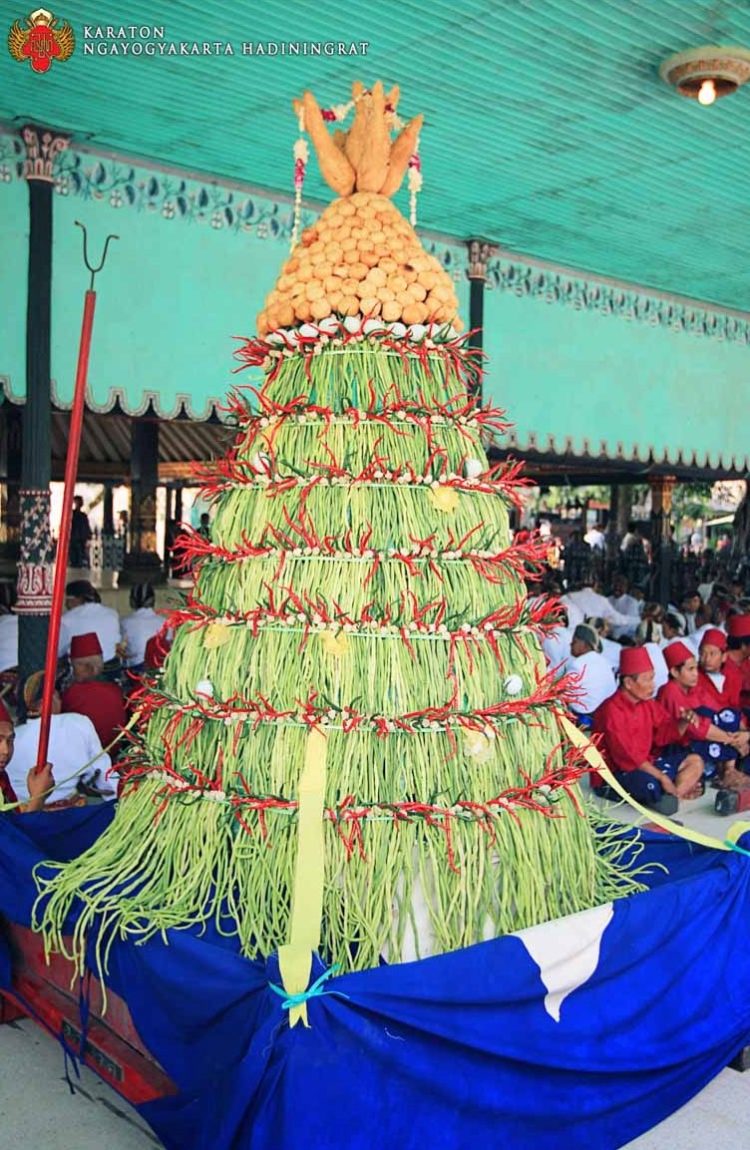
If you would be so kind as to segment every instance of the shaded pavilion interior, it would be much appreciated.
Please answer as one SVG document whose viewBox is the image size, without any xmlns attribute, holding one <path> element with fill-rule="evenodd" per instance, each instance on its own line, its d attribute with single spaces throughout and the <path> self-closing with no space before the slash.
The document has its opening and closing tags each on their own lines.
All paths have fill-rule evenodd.
<svg viewBox="0 0 750 1150">
<path fill-rule="evenodd" d="M 324 103 L 346 99 L 353 79 L 378 76 L 401 84 L 403 115 L 424 110 L 423 157 L 427 187 L 420 204 L 420 229 L 464 244 L 475 237 L 488 245 L 481 274 L 471 276 L 472 320 L 482 317 L 483 287 L 492 258 L 529 258 L 690 301 L 714 304 L 745 320 L 750 303 L 750 240 L 737 190 L 750 174 L 748 90 L 705 109 L 676 95 L 658 76 L 659 63 L 671 53 L 707 42 L 750 44 L 750 9 L 698 0 L 687 9 L 681 0 L 635 1 L 624 7 L 613 0 L 566 0 L 498 5 L 472 0 L 456 9 L 440 0 L 426 24 L 423 10 L 411 1 L 382 4 L 377 22 L 364 0 L 342 8 L 326 1 L 306 13 L 305 38 L 360 42 L 366 32 L 367 56 L 285 57 L 282 67 L 248 56 L 238 68 L 243 43 L 292 39 L 299 33 L 293 11 L 255 11 L 251 30 L 233 27 L 220 0 L 155 16 L 154 5 L 134 0 L 127 21 L 147 28 L 162 19 L 167 40 L 233 43 L 234 56 L 197 56 L 179 62 L 132 56 L 125 62 L 83 52 L 82 26 L 117 22 L 114 14 L 87 0 L 72 0 L 64 15 L 79 31 L 79 52 L 64 66 L 54 66 L 43 83 L 5 54 L 0 61 L 0 129 L 12 134 L 29 121 L 66 134 L 81 151 L 145 162 L 169 173 L 189 173 L 288 200 L 291 191 L 292 97 L 310 86 Z M 86 413 L 79 474 L 82 481 L 129 481 L 134 459 L 146 452 L 150 481 L 178 488 L 193 473 L 194 463 L 219 454 L 229 438 L 214 407 L 207 421 L 185 406 L 177 419 L 164 419 L 151 407 L 144 414 L 138 378 L 124 403 Z M 656 492 L 676 481 L 745 477 L 747 460 L 711 463 L 579 448 L 570 437 L 571 427 L 549 427 L 551 450 L 542 435 L 523 450 L 528 474 L 543 486 L 650 482 Z M 1 406 L 7 537 L 12 542 L 18 407 L 7 402 Z M 66 453 L 66 412 L 53 411 L 52 474 L 60 478 Z M 314 213 L 329 197 L 313 162 L 305 186 L 305 204 Z M 715 179 L 718 150 L 731 157 L 732 179 Z M 517 453 L 511 436 L 496 457 Z"/>
</svg>

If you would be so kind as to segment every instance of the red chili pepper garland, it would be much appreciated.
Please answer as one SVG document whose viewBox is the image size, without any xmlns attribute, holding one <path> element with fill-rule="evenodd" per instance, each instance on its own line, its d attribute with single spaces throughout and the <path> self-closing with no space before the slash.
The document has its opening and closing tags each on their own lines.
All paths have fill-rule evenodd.
<svg viewBox="0 0 750 1150">
<path fill-rule="evenodd" d="M 347 627 L 349 635 L 373 635 L 370 626 L 380 624 L 414 656 L 419 635 L 435 640 L 450 605 L 444 597 L 422 600 L 410 589 L 398 604 L 365 604 L 357 618 L 337 605 L 295 590 L 286 573 L 293 562 L 317 557 L 358 559 L 370 565 L 361 582 L 366 586 L 385 562 L 403 564 L 413 577 L 429 569 L 440 581 L 447 562 L 467 563 L 487 584 L 500 584 L 510 576 L 534 580 L 543 568 L 547 544 L 537 537 L 492 552 L 473 545 L 483 529 L 479 523 L 457 539 L 450 529 L 442 549 L 434 532 L 425 538 L 409 537 L 410 550 L 373 550 L 371 527 L 356 540 L 349 529 L 341 539 L 319 537 L 304 504 L 319 483 L 388 484 L 423 486 L 425 480 L 462 491 L 498 496 L 518 502 L 518 491 L 528 485 L 516 460 L 491 466 L 475 480 L 450 474 L 447 448 L 435 443 L 436 417 L 466 436 L 506 432 L 509 426 L 502 411 L 481 408 L 463 395 L 442 404 L 405 398 L 395 391 L 384 401 L 369 382 L 367 407 L 337 411 L 300 394 L 282 405 L 269 394 L 284 353 L 262 340 L 247 340 L 237 353 L 244 366 L 266 366 L 264 388 L 249 388 L 260 414 L 253 411 L 239 391 L 231 396 L 227 410 L 239 427 L 231 452 L 199 475 L 209 496 L 236 486 L 256 486 L 272 498 L 300 491 L 297 512 L 283 508 L 284 530 L 267 522 L 258 541 L 243 536 L 237 547 L 225 547 L 187 529 L 175 546 L 185 565 L 226 564 L 269 558 L 278 562 L 266 584 L 267 601 L 246 612 L 218 611 L 191 591 L 184 606 L 171 612 L 164 627 L 194 631 L 214 625 L 245 626 L 255 639 L 268 626 L 301 632 L 301 650 L 315 627 Z M 135 697 L 144 725 L 156 711 L 172 711 L 164 730 L 164 759 L 159 765 L 145 761 L 135 739 L 133 758 L 126 760 L 124 786 L 131 789 L 156 776 L 161 780 L 155 798 L 155 819 L 162 815 L 165 802 L 211 793 L 223 796 L 230 816 L 245 835 L 258 832 L 270 848 L 268 815 L 296 813 L 296 801 L 253 794 L 244 775 L 227 771 L 223 748 L 219 747 L 212 773 L 191 764 L 175 771 L 170 744 L 186 755 L 207 723 L 232 723 L 231 754 L 236 757 L 243 735 L 271 722 L 330 727 L 331 707 L 312 692 L 292 709 L 279 709 L 261 694 L 250 700 L 236 693 L 224 700 L 197 698 L 185 704 L 165 690 L 162 679 L 144 680 Z M 455 656 L 461 647 L 471 675 L 479 645 L 488 645 L 502 674 L 507 663 L 498 641 L 500 632 L 519 645 L 524 634 L 542 636 L 559 623 L 559 608 L 548 601 L 517 601 L 448 632 L 450 696 L 444 703 L 398 715 L 368 715 L 349 705 L 338 712 L 338 727 L 344 736 L 370 730 L 379 739 L 425 735 L 437 730 L 448 737 L 448 759 L 457 753 L 457 732 L 491 730 L 499 737 L 508 719 L 534 726 L 542 712 L 565 706 L 576 698 L 576 676 L 537 675 L 532 693 L 468 711 L 458 706 Z M 456 819 L 470 820 L 495 844 L 497 817 L 518 819 L 517 810 L 530 810 L 545 818 L 557 818 L 556 797 L 566 793 L 578 807 L 573 787 L 590 768 L 576 749 L 553 748 L 540 777 L 533 779 L 519 766 L 522 782 L 483 802 L 461 799 L 450 805 L 412 801 L 366 803 L 348 794 L 326 812 L 348 857 L 365 858 L 364 824 L 370 819 L 392 818 L 396 825 L 420 819 L 443 836 L 448 868 L 457 872 L 452 830 Z M 334 421 L 345 419 L 356 429 L 366 419 L 399 436 L 419 431 L 429 447 L 421 473 L 408 464 L 395 464 L 379 452 L 376 439 L 369 463 L 355 474 L 337 460 L 322 437 Z M 300 417 L 320 423 L 319 438 L 329 461 L 306 461 L 307 478 L 282 474 L 274 450 L 281 428 Z M 463 338 L 429 348 L 386 337 L 380 340 L 398 355 L 415 357 L 427 366 L 436 354 L 461 380 L 475 383 L 480 364 Z M 259 442 L 266 458 L 260 469 L 241 456 Z M 298 339 L 297 347 L 310 361 L 319 340 Z M 342 327 L 338 337 L 343 345 L 362 337 Z"/>
</svg>

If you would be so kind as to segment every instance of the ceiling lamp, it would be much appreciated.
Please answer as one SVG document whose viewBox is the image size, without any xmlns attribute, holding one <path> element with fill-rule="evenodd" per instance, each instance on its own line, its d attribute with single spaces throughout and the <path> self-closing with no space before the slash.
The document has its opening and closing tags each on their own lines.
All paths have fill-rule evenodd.
<svg viewBox="0 0 750 1150">
<path fill-rule="evenodd" d="M 702 106 L 710 106 L 716 99 L 733 93 L 750 78 L 750 51 L 742 48 L 722 47 L 713 45 L 697 48 L 675 54 L 661 64 L 659 72 L 662 79 L 677 89 L 682 96 L 698 100 Z"/>
</svg>

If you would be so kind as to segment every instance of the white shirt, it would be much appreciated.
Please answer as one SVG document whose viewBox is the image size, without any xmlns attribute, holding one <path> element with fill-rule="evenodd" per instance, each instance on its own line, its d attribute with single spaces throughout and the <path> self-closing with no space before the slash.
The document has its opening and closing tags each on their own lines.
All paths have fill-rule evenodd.
<svg viewBox="0 0 750 1150">
<path fill-rule="evenodd" d="M 584 536 L 584 541 L 588 543 L 593 549 L 603 550 L 605 545 L 605 535 L 597 528 L 592 526 Z"/>
<path fill-rule="evenodd" d="M 580 590 L 568 592 L 561 597 L 561 602 L 568 607 L 572 605 L 582 612 L 585 618 L 603 618 L 614 624 L 627 627 L 639 621 L 621 613 L 614 608 L 607 598 L 587 587 Z"/>
<path fill-rule="evenodd" d="M 116 610 L 99 603 L 84 603 L 64 613 L 61 619 L 61 638 L 64 642 L 62 653 L 69 654 L 71 637 L 92 632 L 96 633 L 102 648 L 102 655 L 105 663 L 115 657 L 117 644 L 121 641 L 120 619 Z"/>
<path fill-rule="evenodd" d="M 615 675 L 618 673 L 620 656 L 623 649 L 621 644 L 607 638 L 601 636 L 602 654 L 611 667 Z"/>
<path fill-rule="evenodd" d="M 592 714 L 604 700 L 611 696 L 617 688 L 617 681 L 610 665 L 602 654 L 594 651 L 589 651 L 577 657 L 571 656 L 568 663 L 568 670 L 581 676 L 577 689 L 579 696 L 578 701 L 571 705 L 571 709 L 580 714 Z"/>
<path fill-rule="evenodd" d="M 542 640 L 541 645 L 549 670 L 557 668 L 555 677 L 557 678 L 564 674 L 567 668 L 567 662 L 570 656 L 570 647 L 573 631 L 570 627 L 559 626 L 550 631 Z"/>
<path fill-rule="evenodd" d="M 654 687 L 654 693 L 658 692 L 661 687 L 669 681 L 669 671 L 661 649 L 656 642 L 649 641 L 643 644 L 644 649 L 648 651 L 655 672 Z"/>
<path fill-rule="evenodd" d="M 627 625 L 620 625 L 613 627 L 612 632 L 614 638 L 620 638 L 624 636 L 634 636 L 639 622 L 643 604 L 627 593 L 616 597 L 609 595 L 609 603 L 619 614 L 627 617 L 632 621 Z"/>
<path fill-rule="evenodd" d="M 18 663 L 18 615 L 9 614 L 0 616 L 0 672 L 16 667 Z"/>
<path fill-rule="evenodd" d="M 103 777 L 111 765 L 110 757 L 103 752 L 100 740 L 89 717 L 74 713 L 52 714 L 47 760 L 52 764 L 56 787 L 48 799 L 52 802 L 65 799 L 75 794 L 78 777 L 90 779 L 96 770 L 102 771 L 97 785 L 104 791 L 111 792 L 108 798 L 115 798 L 115 783 Z M 26 781 L 28 771 L 36 765 L 41 719 L 33 718 L 17 727 L 13 754 L 7 769 L 7 774 L 20 801 L 26 801 L 29 797 Z"/>
<path fill-rule="evenodd" d="M 6 615 L 0 615 L 0 672 L 17 667 L 18 663 L 18 651 L 19 617 L 13 613 Z M 58 646 L 58 655 L 63 655 L 65 651 L 64 639 L 61 631 Z"/>
<path fill-rule="evenodd" d="M 149 639 L 160 631 L 164 621 L 163 617 L 150 607 L 146 607 L 135 610 L 131 615 L 124 617 L 121 624 L 123 637 L 127 644 L 126 664 L 128 667 L 140 665 L 144 662 L 146 645 Z"/>
</svg>

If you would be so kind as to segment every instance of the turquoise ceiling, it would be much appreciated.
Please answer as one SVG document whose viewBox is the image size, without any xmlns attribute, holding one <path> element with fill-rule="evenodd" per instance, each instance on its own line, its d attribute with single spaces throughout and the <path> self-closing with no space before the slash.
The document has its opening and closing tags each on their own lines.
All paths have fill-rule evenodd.
<svg viewBox="0 0 750 1150">
<path fill-rule="evenodd" d="M 750 46 L 750 4 L 725 0 L 434 0 L 429 6 L 406 0 L 248 4 L 174 2 L 61 0 L 55 15 L 72 23 L 78 42 L 74 57 L 39 76 L 0 50 L 0 121 L 21 123 L 28 119 L 68 130 L 90 146 L 289 193 L 295 124 L 289 102 L 307 86 L 327 105 L 345 101 L 353 78 L 401 83 L 403 113 L 425 112 L 422 150 L 425 187 L 419 212 L 422 227 L 454 236 L 483 235 L 512 251 L 732 307 L 750 310 L 750 87 L 706 110 L 672 93 L 658 78 L 658 64 L 672 52 L 712 42 Z M 84 56 L 84 24 L 141 26 L 164 25 L 164 42 L 231 43 L 233 56 Z M 367 56 L 301 58 L 242 55 L 242 42 L 290 41 L 368 42 Z M 329 198 L 314 172 L 304 190 L 311 199 Z M 25 14 L 3 0 L 0 10 L 5 25 Z"/>
</svg>

